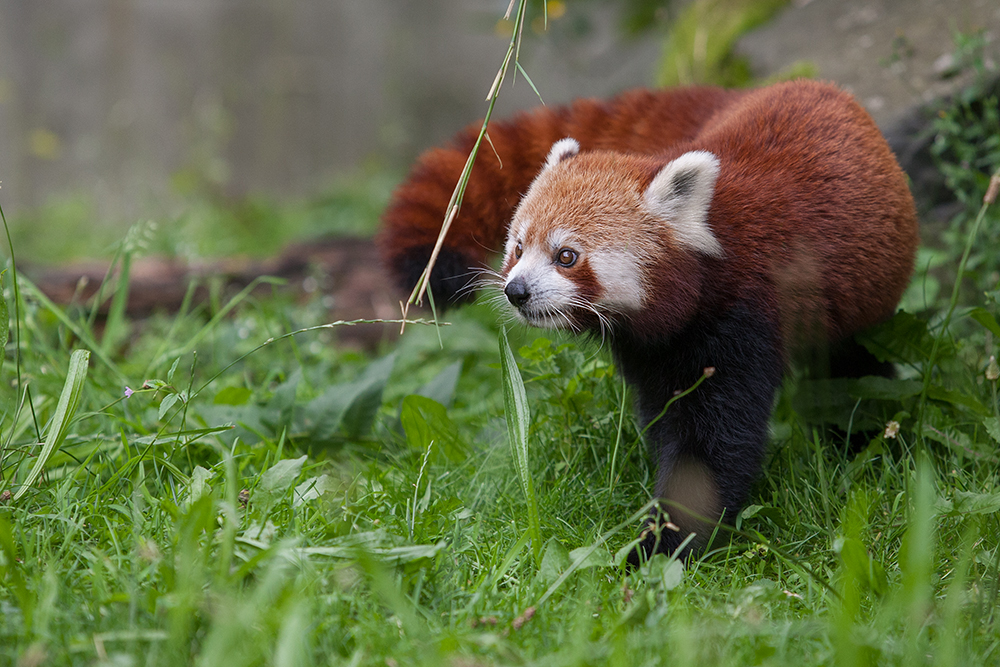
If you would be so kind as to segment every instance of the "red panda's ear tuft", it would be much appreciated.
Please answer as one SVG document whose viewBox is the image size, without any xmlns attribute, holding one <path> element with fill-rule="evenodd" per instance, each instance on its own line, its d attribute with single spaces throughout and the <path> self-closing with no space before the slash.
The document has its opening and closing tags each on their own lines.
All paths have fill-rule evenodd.
<svg viewBox="0 0 1000 667">
<path fill-rule="evenodd" d="M 579 144 L 575 139 L 567 137 L 554 143 L 550 151 L 546 160 L 545 167 L 549 168 L 570 157 L 576 156 L 579 152 L 580 148 Z"/>
<path fill-rule="evenodd" d="M 719 172 L 719 161 L 712 153 L 704 151 L 690 151 L 666 164 L 656 175 L 644 193 L 644 201 L 649 212 L 670 225 L 678 242 L 694 250 L 717 257 L 724 256 L 723 249 L 707 222 L 707 217 L 714 193 L 714 188 Z"/>
</svg>

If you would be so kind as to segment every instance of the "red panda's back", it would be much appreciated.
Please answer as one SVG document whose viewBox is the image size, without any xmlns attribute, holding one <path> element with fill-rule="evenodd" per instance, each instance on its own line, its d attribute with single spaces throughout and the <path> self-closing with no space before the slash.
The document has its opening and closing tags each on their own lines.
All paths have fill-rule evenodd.
<svg viewBox="0 0 1000 667">
<path fill-rule="evenodd" d="M 709 216 L 712 228 L 723 242 L 732 267 L 749 291 L 765 286 L 785 322 L 798 317 L 810 305 L 821 309 L 827 334 L 835 338 L 875 324 L 892 314 L 910 278 L 918 239 L 916 212 L 904 175 L 874 122 L 852 97 L 831 85 L 804 80 L 758 89 L 706 125 L 694 144 L 719 156 L 721 170 Z"/>
</svg>

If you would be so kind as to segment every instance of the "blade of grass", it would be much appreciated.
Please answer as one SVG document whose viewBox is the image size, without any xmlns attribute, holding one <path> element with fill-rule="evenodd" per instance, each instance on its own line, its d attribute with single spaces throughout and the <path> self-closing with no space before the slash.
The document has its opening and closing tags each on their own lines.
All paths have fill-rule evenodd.
<svg viewBox="0 0 1000 667">
<path fill-rule="evenodd" d="M 20 348 L 21 336 L 20 326 L 21 318 L 21 312 L 20 308 L 21 300 L 16 262 L 10 231 L 2 206 L 0 206 L 0 219 L 4 227 L 10 253 L 10 258 L 14 298 L 15 346 L 14 351 L 17 382 L 18 388 L 24 391 L 28 399 L 27 403 L 32 415 L 32 419 L 35 426 L 36 433 L 40 439 L 40 430 L 38 426 L 33 403 L 30 399 L 30 392 L 22 381 Z M 14 415 L 14 423 L 16 423 L 20 414 L 21 407 L 24 403 L 23 396 Z"/>
<path fill-rule="evenodd" d="M 191 305 L 199 283 L 195 278 L 189 281 L 180 307 L 173 317 L 169 330 L 162 338 L 154 354 L 150 357 L 141 377 L 145 378 L 150 377 L 154 369 L 154 364 L 159 363 L 166 358 L 166 351 L 174 346 L 174 339 L 181 324 L 188 315 L 191 309 Z"/>
<path fill-rule="evenodd" d="M 9 312 L 6 300 L 2 297 L 3 287 L 3 279 L 6 269 L 0 272 L 0 349 L 5 349 L 9 338 Z M 2 370 L 5 355 L 0 355 L 0 370 Z"/>
<path fill-rule="evenodd" d="M 548 588 L 535 604 L 536 607 L 541 607 L 563 584 L 569 577 L 574 572 L 585 562 L 596 549 L 607 542 L 607 540 L 623 529 L 638 521 L 650 511 L 657 501 L 654 499 L 649 501 L 631 516 L 601 535 L 586 551 L 582 551 L 569 566 Z"/>
<path fill-rule="evenodd" d="M 129 281 L 132 253 L 128 251 L 122 251 L 121 263 L 111 304 L 106 321 L 102 341 L 102 351 L 109 352 L 126 334 L 126 309 L 129 290 Z"/>
<path fill-rule="evenodd" d="M 527 505 L 528 519 L 528 532 L 531 537 L 533 554 L 536 564 L 540 563 L 540 553 L 542 544 L 538 506 L 531 478 L 528 445 L 528 428 L 530 421 L 530 413 L 523 382 L 508 342 L 505 328 L 502 328 L 499 339 L 505 410 L 505 416 L 509 441 L 514 457 L 515 464 Z"/>
<path fill-rule="evenodd" d="M 237 306 L 248 297 L 258 285 L 263 284 L 279 285 L 284 284 L 285 280 L 269 276 L 259 276 L 252 281 L 236 295 L 229 300 L 188 342 L 181 347 L 169 352 L 163 356 L 168 358 L 179 357 L 191 352 L 200 342 L 204 338 Z M 158 358 L 150 367 L 155 367 L 161 362 Z"/>
<path fill-rule="evenodd" d="M 919 664 L 926 653 L 927 645 L 926 623 L 933 613 L 934 592 L 932 583 L 936 537 L 934 509 L 936 494 L 931 462 L 924 451 L 919 458 L 907 492 L 910 507 L 906 530 L 901 544 L 899 560 L 901 579 L 898 597 L 900 619 L 905 623 L 904 635 L 907 649 L 904 664 Z"/>
<path fill-rule="evenodd" d="M 41 451 L 26 479 L 13 497 L 13 502 L 19 500 L 37 480 L 49 459 L 65 439 L 70 424 L 79 406 L 83 386 L 87 375 L 90 354 L 89 350 L 76 350 L 71 354 L 66 380 Z"/>
<path fill-rule="evenodd" d="M 660 413 L 643 428 L 639 435 L 639 440 L 641 440 L 649 429 L 664 417 L 671 405 L 675 402 L 686 396 L 698 388 L 702 382 L 713 375 L 715 371 L 714 367 L 706 367 L 703 371 L 703 373 L 690 387 L 679 393 L 671 397 L 666 403 Z"/>
<path fill-rule="evenodd" d="M 960 544 L 958 564 L 953 571 L 952 576 L 940 614 L 943 627 L 943 631 L 935 653 L 935 664 L 940 667 L 953 667 L 968 663 L 965 654 L 966 646 L 962 643 L 965 626 L 965 620 L 962 607 L 966 602 L 967 587 L 971 565 L 975 557 L 976 547 L 980 534 L 978 525 L 972 523 L 963 533 Z"/>
<path fill-rule="evenodd" d="M 618 453 L 621 442 L 623 422 L 626 410 L 625 404 L 627 393 L 626 386 L 624 378 L 622 378 L 622 397 L 621 404 L 619 408 L 619 418 L 616 433 L 616 438 L 612 453 L 609 472 L 609 489 L 608 494 L 609 500 L 613 495 L 616 478 L 615 472 Z"/>
</svg>

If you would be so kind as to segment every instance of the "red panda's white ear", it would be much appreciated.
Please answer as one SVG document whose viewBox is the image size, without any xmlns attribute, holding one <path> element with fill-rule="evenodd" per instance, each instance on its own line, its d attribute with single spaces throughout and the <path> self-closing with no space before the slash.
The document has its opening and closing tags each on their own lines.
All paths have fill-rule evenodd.
<svg viewBox="0 0 1000 667">
<path fill-rule="evenodd" d="M 719 161 L 713 154 L 705 151 L 690 151 L 665 165 L 656 175 L 644 193 L 644 201 L 649 212 L 668 223 L 673 230 L 678 242 L 704 254 L 720 257 L 725 253 L 707 222 L 707 216 L 714 192 L 714 187 L 719 171 Z"/>
<path fill-rule="evenodd" d="M 574 138 L 564 138 L 554 143 L 546 159 L 545 168 L 549 168 L 556 165 L 563 160 L 578 154 L 580 149 L 579 143 Z"/>
</svg>

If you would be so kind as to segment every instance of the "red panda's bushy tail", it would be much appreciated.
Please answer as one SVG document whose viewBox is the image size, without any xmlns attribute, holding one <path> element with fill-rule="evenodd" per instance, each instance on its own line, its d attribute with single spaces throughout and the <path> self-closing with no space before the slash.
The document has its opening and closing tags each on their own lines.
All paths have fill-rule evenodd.
<svg viewBox="0 0 1000 667">
<path fill-rule="evenodd" d="M 502 251 L 508 224 L 517 205 L 540 169 L 554 141 L 570 136 L 578 140 L 582 150 L 606 149 L 647 154 L 662 152 L 680 141 L 689 140 L 714 112 L 742 93 L 712 88 L 688 88 L 660 91 L 636 90 L 607 101 L 583 99 L 562 107 L 543 107 L 489 125 L 489 141 L 482 144 L 473 168 L 460 211 L 452 225 L 433 270 L 429 285 L 439 306 L 472 296 L 467 287 L 492 254 Z M 398 187 L 383 215 L 383 227 L 376 240 L 384 262 L 399 288 L 411 290 L 424 270 L 441 228 L 447 206 L 482 124 L 476 123 L 459 132 L 449 145 L 428 150 L 421 156 L 405 181 Z"/>
</svg>

